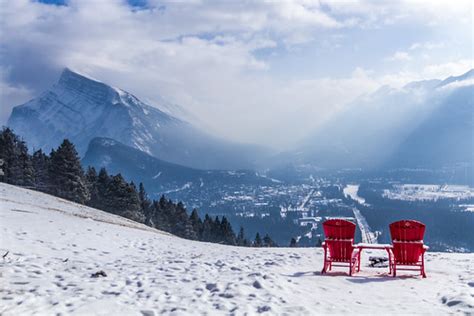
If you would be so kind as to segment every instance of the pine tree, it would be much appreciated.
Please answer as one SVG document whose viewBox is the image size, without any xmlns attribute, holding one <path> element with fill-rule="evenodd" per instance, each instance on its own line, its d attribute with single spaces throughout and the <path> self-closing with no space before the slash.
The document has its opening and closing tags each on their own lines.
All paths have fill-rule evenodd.
<svg viewBox="0 0 474 316">
<path fill-rule="evenodd" d="M 184 238 L 191 239 L 197 239 L 197 235 L 193 227 L 191 222 L 188 217 L 186 210 L 182 202 L 178 202 L 174 208 L 172 220 L 172 233 Z M 173 204 L 170 200 L 171 206 Z"/>
<path fill-rule="evenodd" d="M 99 201 L 100 197 L 98 191 L 98 176 L 95 168 L 89 166 L 85 174 L 85 176 L 86 184 L 90 194 L 90 198 L 87 202 L 87 205 L 94 207 L 99 208 Z"/>
<path fill-rule="evenodd" d="M 78 154 L 73 144 L 68 140 L 66 138 L 56 151 L 52 151 L 49 176 L 51 181 L 51 191 L 54 195 L 76 202 L 83 204 L 89 200 L 89 193 L 87 187 L 83 170 L 81 166 Z"/>
<path fill-rule="evenodd" d="M 131 184 L 126 182 L 120 174 L 116 174 L 118 175 L 112 176 L 107 186 L 107 190 L 105 194 L 104 205 L 104 210 L 130 219 L 139 222 L 143 223 L 145 218 L 141 210 L 139 197 L 135 187 Z"/>
<path fill-rule="evenodd" d="M 34 172 L 34 185 L 37 190 L 44 192 L 48 192 L 50 186 L 49 181 L 49 165 L 50 161 L 48 157 L 41 149 L 33 153 L 32 160 L 32 164 Z"/>
<path fill-rule="evenodd" d="M 0 158 L 3 162 L 2 169 L 2 175 L 0 175 L 0 180 L 4 182 L 16 185 L 31 187 L 34 186 L 34 172 L 32 164 L 25 142 L 19 139 L 10 128 L 4 128 L 0 134 Z"/>
<path fill-rule="evenodd" d="M 211 242 L 213 241 L 213 231 L 212 233 L 213 227 L 213 222 L 209 215 L 207 213 L 203 222 L 203 226 L 202 230 L 201 239 L 202 241 Z"/>
<path fill-rule="evenodd" d="M 271 238 L 268 234 L 266 234 L 263 239 L 263 246 L 266 247 L 274 247 L 278 246 L 276 244 Z"/>
<path fill-rule="evenodd" d="M 230 245 L 235 245 L 236 243 L 236 237 L 234 232 L 230 223 L 224 215 L 220 224 L 220 229 L 222 236 L 222 240 L 225 244 Z"/>
<path fill-rule="evenodd" d="M 291 239 L 289 247 L 297 247 L 297 242 L 295 238 L 294 237 L 292 238 Z"/>
<path fill-rule="evenodd" d="M 169 232 L 171 231 L 171 227 L 162 207 L 162 203 L 154 200 L 152 203 L 151 208 L 151 215 L 153 227 L 164 231 Z"/>
<path fill-rule="evenodd" d="M 145 224 L 151 226 L 153 226 L 152 212 L 151 209 L 151 202 L 149 199 L 142 182 L 140 182 L 139 187 L 139 191 L 138 193 L 142 212 L 145 216 Z"/>
<path fill-rule="evenodd" d="M 97 208 L 102 210 L 106 210 L 106 203 L 108 188 L 111 178 L 107 172 L 105 168 L 101 168 L 97 177 L 95 185 L 94 190 L 91 195 L 91 198 L 88 204 L 92 207 Z M 93 174 L 90 180 L 93 181 Z"/>
<path fill-rule="evenodd" d="M 198 213 L 197 209 L 193 209 L 193 210 L 189 218 L 190 222 L 193 227 L 193 229 L 195 232 L 198 240 L 200 240 L 202 237 L 203 222 L 202 221 L 198 214 Z"/>
<path fill-rule="evenodd" d="M 245 238 L 244 229 L 241 225 L 239 231 L 239 232 L 236 239 L 236 244 L 239 246 L 245 246 Z"/>
<path fill-rule="evenodd" d="M 322 247 L 322 241 L 320 237 L 318 237 L 318 240 L 316 244 L 317 247 Z"/>
<path fill-rule="evenodd" d="M 211 233 L 211 242 L 222 243 L 223 241 L 223 235 L 221 229 L 221 223 L 218 216 L 216 216 L 214 220 L 213 222 L 212 220 Z"/>
<path fill-rule="evenodd" d="M 257 231 L 256 235 L 253 245 L 255 247 L 262 247 L 262 240 L 259 233 Z"/>
</svg>

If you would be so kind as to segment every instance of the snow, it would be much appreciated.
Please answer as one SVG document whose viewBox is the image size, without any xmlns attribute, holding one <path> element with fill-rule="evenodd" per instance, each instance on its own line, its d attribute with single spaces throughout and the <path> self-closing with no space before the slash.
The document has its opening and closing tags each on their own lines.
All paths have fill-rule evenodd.
<svg viewBox="0 0 474 316">
<path fill-rule="evenodd" d="M 384 255 L 384 251 L 364 250 L 361 272 L 352 277 L 337 268 L 327 275 L 321 275 L 322 251 L 318 248 L 242 248 L 184 240 L 119 217 L 40 193 L 0 183 L 0 254 L 8 253 L 0 262 L 0 315 L 40 314 L 45 315 L 65 314 L 72 315 L 148 315 L 165 314 L 178 315 L 271 314 L 307 315 L 322 314 L 425 314 L 474 313 L 474 254 L 430 253 L 426 255 L 428 279 L 423 279 L 408 272 L 400 273 L 401 277 L 394 278 L 387 276 L 387 268 L 368 268 L 367 263 L 369 256 Z M 106 277 L 91 278 L 91 274 L 102 270 L 106 273 Z"/>
<path fill-rule="evenodd" d="M 181 191 L 186 190 L 192 187 L 192 182 L 189 182 L 185 183 L 182 187 L 175 189 L 174 189 L 162 192 L 161 194 L 166 194 L 173 193 Z"/>
<path fill-rule="evenodd" d="M 394 185 L 392 190 L 387 190 L 389 189 L 384 190 L 383 197 L 396 200 L 416 201 L 420 200 L 423 201 L 436 201 L 439 199 L 451 199 L 462 200 L 469 199 L 474 197 L 474 188 L 462 185 L 441 185 L 419 184 L 402 184 L 400 185 Z"/>
<path fill-rule="evenodd" d="M 159 176 L 163 173 L 161 171 L 159 172 L 154 176 L 151 178 L 156 179 L 159 177 L 161 177 Z"/>
<path fill-rule="evenodd" d="M 346 185 L 346 186 L 343 190 L 344 195 L 347 196 L 356 201 L 360 204 L 364 205 L 365 203 L 365 199 L 359 196 L 358 195 L 359 185 Z"/>
</svg>

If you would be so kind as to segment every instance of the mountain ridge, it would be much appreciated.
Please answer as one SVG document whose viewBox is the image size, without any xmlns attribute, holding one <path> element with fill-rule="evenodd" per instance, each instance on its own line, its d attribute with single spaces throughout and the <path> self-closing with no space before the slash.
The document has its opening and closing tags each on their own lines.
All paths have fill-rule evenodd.
<svg viewBox="0 0 474 316">
<path fill-rule="evenodd" d="M 148 191 L 156 197 L 163 193 L 193 186 L 197 187 L 210 184 L 221 186 L 230 183 L 234 184 L 237 183 L 259 183 L 263 185 L 273 182 L 265 177 L 259 176 L 254 170 L 205 170 L 192 168 L 176 164 L 161 160 L 144 152 L 109 138 L 102 138 L 98 137 L 91 140 L 82 162 L 83 166 L 92 166 L 98 169 L 104 167 L 111 173 L 121 173 L 124 177 L 137 183 L 143 182 Z"/>
<path fill-rule="evenodd" d="M 257 156 L 265 153 L 266 150 L 258 146 L 234 143 L 209 135 L 190 124 L 143 102 L 133 95 L 123 90 L 74 72 L 66 67 L 62 73 L 57 83 L 38 97 L 14 108 L 7 124 L 27 141 L 33 148 L 48 151 L 56 147 L 64 138 L 68 138 L 75 143 L 80 154 L 84 154 L 91 139 L 95 137 L 109 137 L 164 160 L 195 168 L 208 169 L 233 169 L 253 167 Z"/>
</svg>

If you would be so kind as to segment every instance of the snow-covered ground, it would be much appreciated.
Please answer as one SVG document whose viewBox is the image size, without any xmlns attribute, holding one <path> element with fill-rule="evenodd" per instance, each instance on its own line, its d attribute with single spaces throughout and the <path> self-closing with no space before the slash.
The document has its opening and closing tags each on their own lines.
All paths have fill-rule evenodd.
<svg viewBox="0 0 474 316">
<path fill-rule="evenodd" d="M 349 197 L 356 201 L 360 204 L 365 204 L 365 199 L 361 197 L 358 195 L 359 185 L 346 185 L 343 190 L 344 195 Z"/>
<path fill-rule="evenodd" d="M 6 255 L 0 262 L 0 315 L 58 314 L 93 315 L 150 315 L 162 313 L 176 315 L 256 314 L 261 313 L 287 315 L 342 314 L 421 314 L 474 313 L 474 254 L 429 253 L 426 258 L 428 278 L 423 279 L 408 272 L 397 278 L 387 276 L 387 268 L 368 268 L 366 260 L 375 253 L 364 252 L 362 271 L 353 277 L 347 276 L 341 269 L 323 276 L 319 272 L 322 266 L 322 250 L 314 248 L 243 248 L 189 241 L 172 236 L 122 218 L 46 195 L 0 183 L 0 255 Z M 104 270 L 107 276 L 92 278 L 92 273 Z"/>
<path fill-rule="evenodd" d="M 431 201 L 435 201 L 439 199 L 455 199 L 461 201 L 465 199 L 469 199 L 474 197 L 474 188 L 462 185 L 437 185 L 415 184 L 403 184 L 399 185 L 394 185 L 392 190 L 387 190 L 389 189 L 384 190 L 383 196 L 390 199 L 413 201 L 422 200 Z"/>
</svg>

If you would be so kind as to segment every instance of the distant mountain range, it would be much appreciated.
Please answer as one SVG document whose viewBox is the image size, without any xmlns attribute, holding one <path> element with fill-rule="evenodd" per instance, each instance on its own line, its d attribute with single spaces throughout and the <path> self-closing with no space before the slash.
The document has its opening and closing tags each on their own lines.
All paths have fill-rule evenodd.
<svg viewBox="0 0 474 316">
<path fill-rule="evenodd" d="M 195 169 L 167 162 L 154 157 L 138 149 L 128 146 L 109 138 L 94 138 L 91 142 L 85 155 L 82 161 L 84 166 L 92 166 L 98 169 L 104 166 L 111 174 L 120 173 L 128 179 L 137 182 L 143 182 L 149 193 L 154 195 L 194 187 L 211 186 L 223 186 L 227 184 L 255 184 L 268 185 L 273 181 L 265 177 L 261 176 L 254 171 L 248 170 L 229 171 L 225 170 L 203 170 Z"/>
<path fill-rule="evenodd" d="M 273 166 L 275 171 L 284 166 L 284 174 L 289 170 L 316 170 L 350 168 L 376 169 L 405 168 L 438 168 L 458 166 L 468 166 L 472 173 L 474 161 L 474 70 L 442 80 L 427 80 L 410 83 L 399 89 L 384 86 L 372 94 L 361 96 L 337 115 L 299 142 L 295 140 L 295 147 L 291 150 L 270 158 L 269 151 L 257 146 L 232 143 L 202 132 L 191 124 L 172 115 L 170 110 L 171 104 L 166 102 L 165 111 L 146 104 L 128 92 L 65 69 L 57 84 L 37 98 L 14 108 L 7 124 L 34 149 L 42 148 L 47 151 L 58 146 L 65 137 L 75 143 L 85 162 L 95 166 L 107 166 L 111 172 L 121 172 L 130 178 L 145 182 L 161 191 L 191 182 L 194 186 L 201 181 L 246 181 L 255 182 L 268 180 L 249 171 L 233 174 L 223 170 L 253 169 L 259 167 Z"/>
<path fill-rule="evenodd" d="M 384 86 L 372 94 L 360 97 L 348 106 L 346 110 L 334 117 L 303 140 L 292 151 L 280 156 L 280 161 L 314 165 L 323 168 L 362 168 L 366 169 L 403 167 L 416 168 L 435 168 L 465 165 L 473 165 L 474 159 L 474 69 L 462 75 L 450 77 L 444 80 L 429 80 L 410 83 L 400 89 Z"/>
<path fill-rule="evenodd" d="M 266 152 L 259 146 L 232 143 L 204 133 L 189 123 L 171 115 L 157 108 L 144 103 L 130 93 L 77 73 L 65 68 L 57 84 L 37 98 L 14 108 L 7 124 L 18 134 L 22 136 L 32 148 L 47 150 L 57 147 L 65 137 L 75 143 L 80 154 L 84 154 L 90 141 L 96 137 L 108 137 L 161 159 L 171 162 L 202 169 L 227 169 L 252 168 L 256 159 Z"/>
</svg>

